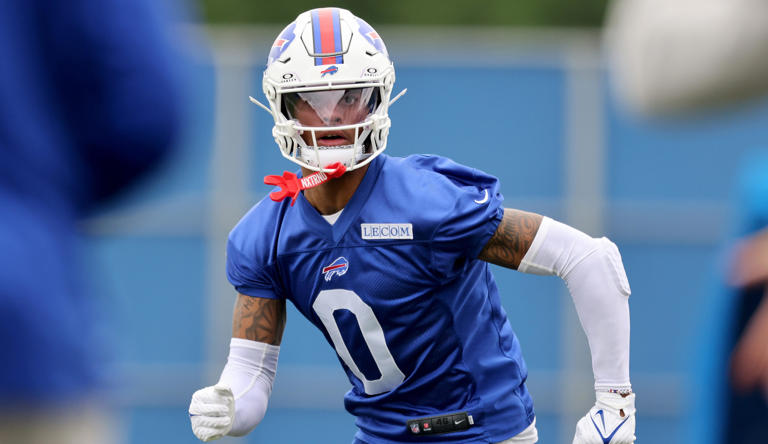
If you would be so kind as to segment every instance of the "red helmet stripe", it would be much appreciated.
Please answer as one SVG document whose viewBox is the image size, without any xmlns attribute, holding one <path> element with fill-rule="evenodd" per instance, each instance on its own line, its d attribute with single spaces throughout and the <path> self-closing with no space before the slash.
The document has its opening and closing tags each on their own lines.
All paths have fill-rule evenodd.
<svg viewBox="0 0 768 444">
<path fill-rule="evenodd" d="M 314 45 L 315 53 L 325 54 L 338 52 L 342 52 L 341 37 L 341 29 L 339 17 L 339 10 L 336 8 L 322 8 L 312 11 L 312 18 Z M 343 56 L 330 56 L 332 57 L 315 58 L 315 65 L 341 64 L 343 61 Z"/>
</svg>

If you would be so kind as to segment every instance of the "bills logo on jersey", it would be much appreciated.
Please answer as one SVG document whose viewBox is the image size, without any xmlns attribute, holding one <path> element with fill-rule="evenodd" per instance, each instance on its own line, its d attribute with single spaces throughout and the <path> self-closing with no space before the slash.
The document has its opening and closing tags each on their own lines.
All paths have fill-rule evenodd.
<svg viewBox="0 0 768 444">
<path fill-rule="evenodd" d="M 338 67 L 334 65 L 334 66 L 329 67 L 321 71 L 321 77 L 325 77 L 328 73 L 328 75 L 333 75 L 337 73 L 338 71 Z"/>
<path fill-rule="evenodd" d="M 330 264 L 322 269 L 322 273 L 325 277 L 325 281 L 330 281 L 335 276 L 341 276 L 347 273 L 349 266 L 347 259 L 344 257 L 339 257 Z"/>
</svg>

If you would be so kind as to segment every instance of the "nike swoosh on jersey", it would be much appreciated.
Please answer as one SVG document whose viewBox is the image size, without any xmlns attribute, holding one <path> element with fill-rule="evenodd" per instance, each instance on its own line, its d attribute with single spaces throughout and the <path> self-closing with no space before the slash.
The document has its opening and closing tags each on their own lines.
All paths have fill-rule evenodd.
<svg viewBox="0 0 768 444">
<path fill-rule="evenodd" d="M 464 422 L 466 420 L 463 418 L 459 420 L 454 420 L 454 424 L 457 425 L 458 425 Z"/>
<path fill-rule="evenodd" d="M 485 195 L 484 196 L 481 200 L 474 200 L 474 202 L 478 204 L 482 204 L 484 203 L 488 200 L 489 194 L 488 196 L 488 191 L 486 188 L 484 191 Z"/>
<path fill-rule="evenodd" d="M 626 422 L 629 418 L 629 416 L 612 431 L 611 434 L 606 437 L 602 433 L 592 417 L 590 416 L 594 426 L 602 440 L 604 444 L 609 444 L 611 440 L 616 433 Z M 603 424 L 605 428 L 604 421 L 603 410 L 599 410 L 596 414 L 600 414 L 603 421 Z"/>
</svg>

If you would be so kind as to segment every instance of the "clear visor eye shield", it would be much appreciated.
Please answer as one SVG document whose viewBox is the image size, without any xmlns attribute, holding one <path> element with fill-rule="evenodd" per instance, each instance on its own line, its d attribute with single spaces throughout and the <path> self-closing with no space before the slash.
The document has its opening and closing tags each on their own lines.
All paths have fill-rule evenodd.
<svg viewBox="0 0 768 444">
<path fill-rule="evenodd" d="M 342 162 L 348 167 L 366 158 L 364 143 L 370 133 L 373 121 L 372 116 L 379 102 L 378 88 L 372 87 L 288 93 L 282 95 L 281 110 L 284 116 L 296 123 L 294 127 L 298 132 L 300 145 L 298 155 L 305 163 L 320 167 L 336 162 Z"/>
<path fill-rule="evenodd" d="M 364 160 L 373 154 L 364 144 L 379 122 L 388 121 L 385 110 L 380 110 L 380 89 L 378 85 L 355 88 L 346 88 L 284 92 L 278 95 L 276 104 L 279 108 L 280 114 L 276 119 L 275 131 L 280 135 L 291 137 L 297 144 L 293 152 L 284 154 L 301 164 L 315 170 L 324 170 L 327 165 L 337 162 L 344 164 L 350 170 L 365 164 Z M 251 97 L 252 102 L 259 105 L 272 114 L 271 110 Z M 406 91 L 403 91 L 389 103 L 393 103 Z"/>
</svg>

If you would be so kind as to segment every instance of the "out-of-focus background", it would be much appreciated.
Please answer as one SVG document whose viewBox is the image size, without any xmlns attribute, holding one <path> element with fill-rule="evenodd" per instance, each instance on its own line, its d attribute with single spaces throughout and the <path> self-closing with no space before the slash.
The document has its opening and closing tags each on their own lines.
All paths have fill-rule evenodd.
<svg viewBox="0 0 768 444">
<path fill-rule="evenodd" d="M 594 236 L 607 235 L 620 247 L 633 291 L 631 377 L 637 396 L 639 443 L 709 443 L 694 436 L 715 426 L 703 421 L 726 381 L 712 371 L 712 359 L 722 359 L 729 303 L 721 285 L 725 247 L 739 220 L 739 177 L 768 146 L 768 100 L 674 119 L 648 119 L 630 112 L 616 98 L 607 74 L 600 34 L 607 1 L 528 0 L 471 2 L 390 0 L 385 2 L 335 2 L 372 23 L 387 45 L 397 71 L 396 92 L 407 87 L 409 92 L 389 111 L 393 122 L 387 154 L 438 153 L 500 177 L 507 206 L 542 213 L 570 224 Z M 109 346 L 110 397 L 118 412 L 117 432 L 123 443 L 195 443 L 186 411 L 192 392 L 216 381 L 227 356 L 234 292 L 224 275 L 225 239 L 241 215 L 269 191 L 261 178 L 295 168 L 282 159 L 271 136 L 272 117 L 248 102 L 248 94 L 261 99 L 261 77 L 269 49 L 278 32 L 301 11 L 326 4 L 304 1 L 263 3 L 245 0 L 207 0 L 187 5 L 192 11 L 172 27 L 177 49 L 183 58 L 185 108 L 179 147 L 161 170 L 110 207 L 83 222 L 88 238 L 87 272 L 103 315 L 103 336 Z M 576 420 L 594 403 L 589 352 L 565 286 L 558 279 L 531 276 L 496 268 L 495 274 L 510 321 L 521 342 L 530 373 L 528 384 L 534 399 L 541 443 L 570 443 Z M 352 417 L 343 410 L 342 396 L 349 386 L 332 349 L 306 320 L 290 309 L 271 406 L 262 424 L 249 437 L 224 442 L 273 443 L 349 443 L 355 430 Z"/>
</svg>

